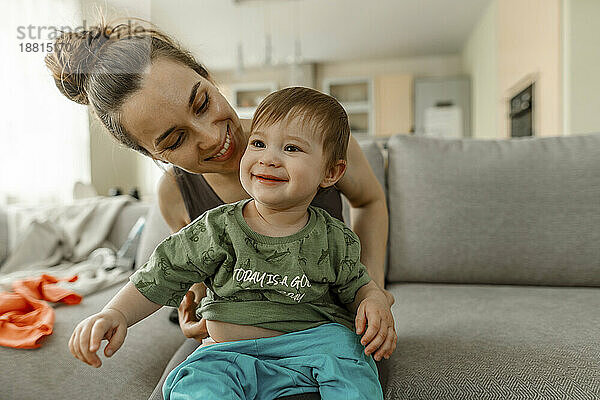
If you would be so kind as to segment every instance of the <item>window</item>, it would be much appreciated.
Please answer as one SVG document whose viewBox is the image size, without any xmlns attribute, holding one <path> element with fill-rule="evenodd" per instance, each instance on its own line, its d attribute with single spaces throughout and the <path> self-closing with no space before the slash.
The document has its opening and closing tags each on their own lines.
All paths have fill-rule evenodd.
<svg viewBox="0 0 600 400">
<path fill-rule="evenodd" d="M 51 76 L 44 63 L 48 43 L 53 43 L 55 33 L 51 27 L 73 29 L 83 25 L 79 0 L 36 1 L 32 0 L 8 1 L 0 15 L 2 30 L 0 76 L 2 118 L 0 124 L 0 203 L 21 202 L 34 203 L 63 202 L 71 200 L 73 185 L 76 181 L 90 182 L 88 113 L 86 108 L 67 99 L 58 91 Z"/>
</svg>

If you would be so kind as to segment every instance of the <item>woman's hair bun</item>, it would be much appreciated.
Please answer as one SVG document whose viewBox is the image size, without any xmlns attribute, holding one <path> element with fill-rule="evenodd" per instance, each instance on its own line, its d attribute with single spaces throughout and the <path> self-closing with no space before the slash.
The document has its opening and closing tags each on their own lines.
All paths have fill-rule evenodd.
<svg viewBox="0 0 600 400">
<path fill-rule="evenodd" d="M 88 30 L 77 32 L 64 32 L 56 38 L 53 52 L 46 55 L 45 60 L 46 65 L 52 73 L 56 86 L 66 97 L 80 104 L 89 105 L 86 86 L 91 72 L 98 59 L 98 55 L 105 43 L 109 40 L 113 30 L 107 26 L 100 25 L 92 27 Z"/>
</svg>

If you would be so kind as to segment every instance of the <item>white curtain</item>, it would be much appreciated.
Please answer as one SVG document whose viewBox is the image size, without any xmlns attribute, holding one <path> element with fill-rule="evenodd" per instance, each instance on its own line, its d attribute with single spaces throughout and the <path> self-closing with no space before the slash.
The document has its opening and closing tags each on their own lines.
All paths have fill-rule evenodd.
<svg viewBox="0 0 600 400">
<path fill-rule="evenodd" d="M 75 30 L 83 24 L 80 0 L 2 0 L 0 15 L 1 40 L 0 45 L 0 97 L 2 114 L 0 120 L 0 203 L 61 203 L 71 200 L 73 185 L 76 181 L 90 182 L 89 134 L 88 115 L 86 107 L 70 101 L 59 92 L 44 62 L 48 44 L 53 42 L 54 33 L 52 27 Z"/>
</svg>

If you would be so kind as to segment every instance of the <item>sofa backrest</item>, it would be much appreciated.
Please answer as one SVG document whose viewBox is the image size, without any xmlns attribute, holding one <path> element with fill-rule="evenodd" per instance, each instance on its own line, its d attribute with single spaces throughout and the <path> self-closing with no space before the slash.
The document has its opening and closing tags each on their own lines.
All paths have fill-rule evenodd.
<svg viewBox="0 0 600 400">
<path fill-rule="evenodd" d="M 600 286 L 600 133 L 580 136 L 499 140 L 443 139 L 398 135 L 388 140 L 388 204 L 390 216 L 389 265 L 387 279 L 392 282 L 432 282 L 587 286 Z"/>
</svg>

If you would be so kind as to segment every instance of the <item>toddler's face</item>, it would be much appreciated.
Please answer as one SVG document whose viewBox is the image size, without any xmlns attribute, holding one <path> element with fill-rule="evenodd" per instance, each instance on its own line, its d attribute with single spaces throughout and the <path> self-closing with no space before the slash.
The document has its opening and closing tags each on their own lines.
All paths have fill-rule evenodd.
<svg viewBox="0 0 600 400">
<path fill-rule="evenodd" d="M 287 209 L 291 207 L 307 205 L 311 202 L 324 178 L 325 178 L 323 145 L 318 135 L 313 133 L 312 123 L 303 123 L 297 118 L 290 120 L 286 119 L 268 126 L 260 126 L 251 133 L 246 150 L 241 160 L 240 167 L 240 180 L 245 190 L 258 202 L 277 209 Z"/>
</svg>

